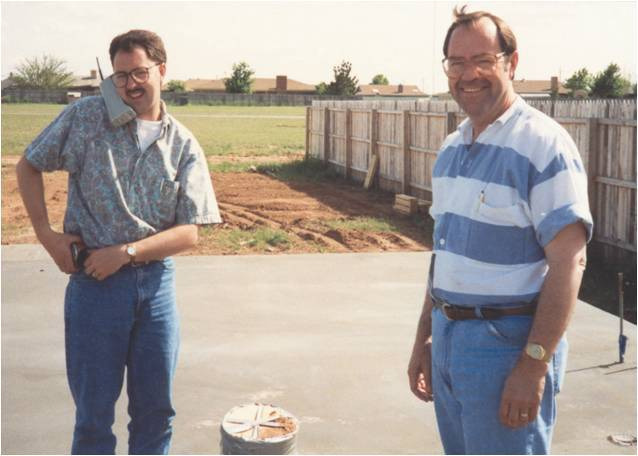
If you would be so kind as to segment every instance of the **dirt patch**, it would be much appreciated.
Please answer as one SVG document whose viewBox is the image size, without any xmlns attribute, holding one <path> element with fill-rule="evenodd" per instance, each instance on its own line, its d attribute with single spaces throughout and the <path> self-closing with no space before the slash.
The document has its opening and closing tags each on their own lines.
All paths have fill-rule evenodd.
<svg viewBox="0 0 638 456">
<path fill-rule="evenodd" d="M 359 187 L 342 182 L 284 182 L 270 176 L 254 172 L 239 173 L 214 173 L 213 181 L 224 223 L 213 228 L 202 228 L 198 246 L 184 254 L 239 254 L 274 253 L 409 251 L 429 250 L 431 246 L 431 230 L 424 215 L 418 220 L 405 218 L 392 211 L 393 194 L 366 191 Z M 14 169 L 15 159 L 2 159 L 2 244 L 33 243 L 37 241 L 19 194 Z M 44 174 L 45 186 L 45 199 L 52 225 L 61 230 L 67 195 L 67 174 L 62 172 Z M 360 223 L 349 223 L 366 218 L 383 219 L 390 228 L 362 228 Z M 248 236 L 238 237 L 242 233 L 255 233 L 260 230 L 267 233 L 265 241 L 260 243 Z"/>
</svg>

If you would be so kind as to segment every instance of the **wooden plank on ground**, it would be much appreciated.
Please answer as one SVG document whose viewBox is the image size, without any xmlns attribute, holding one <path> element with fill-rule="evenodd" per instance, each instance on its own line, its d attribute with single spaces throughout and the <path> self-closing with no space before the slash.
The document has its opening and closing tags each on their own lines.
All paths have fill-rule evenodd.
<svg viewBox="0 0 638 456">
<path fill-rule="evenodd" d="M 371 159 L 364 183 L 364 187 L 367 191 L 370 188 L 378 170 L 379 164 L 379 158 L 378 154 L 374 154 Z"/>
</svg>

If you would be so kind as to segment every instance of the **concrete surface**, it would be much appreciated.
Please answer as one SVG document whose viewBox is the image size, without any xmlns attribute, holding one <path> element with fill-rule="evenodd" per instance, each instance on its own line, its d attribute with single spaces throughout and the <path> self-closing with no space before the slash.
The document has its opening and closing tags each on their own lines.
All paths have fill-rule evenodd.
<svg viewBox="0 0 638 456">
<path fill-rule="evenodd" d="M 333 454 L 441 454 L 432 405 L 419 402 L 409 391 L 405 372 L 424 293 L 424 283 L 430 256 L 426 253 L 386 253 L 218 257 L 177 257 L 178 298 L 182 322 L 182 345 L 175 389 L 176 418 L 172 454 L 219 453 L 219 423 L 225 413 L 234 406 L 256 400 L 281 406 L 301 419 L 298 453 Z M 66 280 L 39 246 L 2 246 L 2 454 L 63 454 L 69 452 L 74 410 L 65 377 L 63 335 L 63 298 Z M 629 344 L 625 364 L 614 364 L 618 359 L 618 318 L 580 302 L 569 332 L 571 351 L 566 383 L 559 397 L 559 416 L 552 450 L 558 454 L 635 454 L 637 449 L 616 446 L 606 441 L 610 433 L 636 433 L 636 326 L 625 323 Z M 119 453 L 126 453 L 126 394 L 118 402 L 115 428 Z"/>
</svg>

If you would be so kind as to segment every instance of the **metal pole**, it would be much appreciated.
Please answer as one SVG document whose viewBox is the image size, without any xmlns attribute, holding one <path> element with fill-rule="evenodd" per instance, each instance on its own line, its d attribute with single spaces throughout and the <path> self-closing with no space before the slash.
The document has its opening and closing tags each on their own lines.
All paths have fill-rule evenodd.
<svg viewBox="0 0 638 456">
<path fill-rule="evenodd" d="M 626 350 L 627 338 L 623 333 L 624 313 L 624 276 L 622 272 L 618 272 L 618 284 L 619 306 L 620 331 L 618 343 L 619 343 L 619 362 L 624 364 L 624 355 Z"/>
</svg>

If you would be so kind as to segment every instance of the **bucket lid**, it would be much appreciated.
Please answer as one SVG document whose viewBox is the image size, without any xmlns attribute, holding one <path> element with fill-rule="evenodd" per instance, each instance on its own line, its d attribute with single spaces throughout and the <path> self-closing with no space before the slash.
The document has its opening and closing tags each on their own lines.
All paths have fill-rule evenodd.
<svg viewBox="0 0 638 456">
<path fill-rule="evenodd" d="M 293 438 L 298 430 L 298 421 L 293 415 L 281 408 L 272 405 L 268 405 L 257 403 L 233 407 L 224 417 L 222 423 L 222 430 L 229 435 L 239 440 L 250 441 L 277 442 Z"/>
</svg>

